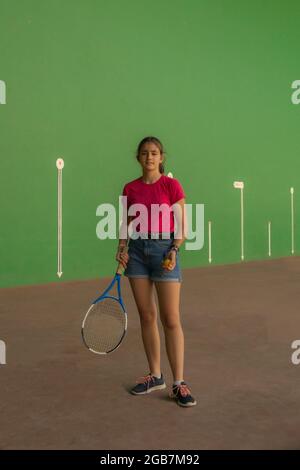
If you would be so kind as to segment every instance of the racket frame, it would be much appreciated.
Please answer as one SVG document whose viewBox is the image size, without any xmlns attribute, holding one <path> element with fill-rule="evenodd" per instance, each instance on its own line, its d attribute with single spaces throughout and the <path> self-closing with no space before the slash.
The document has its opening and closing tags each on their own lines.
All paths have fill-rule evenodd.
<svg viewBox="0 0 300 470">
<path fill-rule="evenodd" d="M 121 293 L 121 289 L 120 280 L 124 269 L 120 262 L 116 273 L 113 279 L 109 285 L 101 295 L 93 301 L 91 305 L 86 314 L 82 323 L 81 333 L 83 341 L 86 347 L 92 352 L 99 355 L 106 355 L 114 351 L 119 347 L 123 340 L 125 336 L 127 329 L 127 315 L 123 301 Z M 84 335 L 84 326 L 87 318 L 94 305 L 106 298 L 110 298 L 119 302 L 122 308 L 123 312 L 125 316 L 125 326 L 123 334 L 118 344 L 112 349 L 106 352 L 102 352 L 96 351 L 88 346 L 85 340 Z M 118 298 L 114 296 L 107 294 L 112 288 L 117 281 L 117 286 Z M 123 251 L 127 252 L 129 247 L 125 246 Z"/>
</svg>

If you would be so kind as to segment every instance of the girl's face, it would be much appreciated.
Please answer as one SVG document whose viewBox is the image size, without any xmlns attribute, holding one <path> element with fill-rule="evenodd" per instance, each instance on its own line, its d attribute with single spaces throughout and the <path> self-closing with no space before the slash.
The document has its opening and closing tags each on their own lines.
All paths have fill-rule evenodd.
<svg viewBox="0 0 300 470">
<path fill-rule="evenodd" d="M 163 157 L 160 152 L 160 149 L 154 143 L 150 142 L 143 144 L 139 154 L 139 161 L 144 170 L 149 171 L 155 171 L 159 172 L 159 164 L 163 161 Z"/>
</svg>

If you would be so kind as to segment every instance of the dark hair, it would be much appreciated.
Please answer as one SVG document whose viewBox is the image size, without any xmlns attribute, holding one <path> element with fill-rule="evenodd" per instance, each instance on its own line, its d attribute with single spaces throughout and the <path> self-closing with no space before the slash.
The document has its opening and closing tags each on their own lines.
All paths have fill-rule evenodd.
<svg viewBox="0 0 300 470">
<path fill-rule="evenodd" d="M 139 156 L 142 146 L 146 143 L 150 142 L 155 144 L 159 149 L 161 154 L 165 154 L 162 143 L 161 142 L 159 139 L 153 136 L 150 136 L 143 138 L 140 142 L 137 149 L 136 157 L 139 162 Z M 164 174 L 164 165 L 165 164 L 161 163 L 159 165 L 159 170 L 161 174 Z"/>
</svg>

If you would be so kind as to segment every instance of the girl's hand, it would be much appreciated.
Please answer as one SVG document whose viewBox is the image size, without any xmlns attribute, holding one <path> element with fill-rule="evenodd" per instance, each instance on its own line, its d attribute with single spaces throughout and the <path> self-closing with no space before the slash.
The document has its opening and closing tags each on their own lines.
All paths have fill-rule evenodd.
<svg viewBox="0 0 300 470">
<path fill-rule="evenodd" d="M 129 257 L 128 253 L 123 253 L 123 248 L 125 248 L 121 245 L 122 246 L 119 246 L 117 251 L 115 259 L 123 265 L 124 269 L 126 269 L 128 261 L 129 261 Z"/>
<path fill-rule="evenodd" d="M 175 268 L 176 264 L 176 253 L 174 250 L 170 250 L 167 254 L 163 261 L 162 265 L 164 269 L 168 271 L 172 271 Z"/>
</svg>

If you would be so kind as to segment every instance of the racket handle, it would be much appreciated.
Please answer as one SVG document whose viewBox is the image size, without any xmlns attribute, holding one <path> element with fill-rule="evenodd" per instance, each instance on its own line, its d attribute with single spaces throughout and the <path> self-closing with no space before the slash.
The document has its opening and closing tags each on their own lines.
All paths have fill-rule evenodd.
<svg viewBox="0 0 300 470">
<path fill-rule="evenodd" d="M 117 269 L 116 274 L 118 274 L 122 275 L 125 269 L 121 262 L 119 262 Z M 128 252 L 128 247 L 126 244 L 125 246 L 121 246 L 120 249 L 121 253 L 125 253 L 124 254 Z"/>
</svg>

